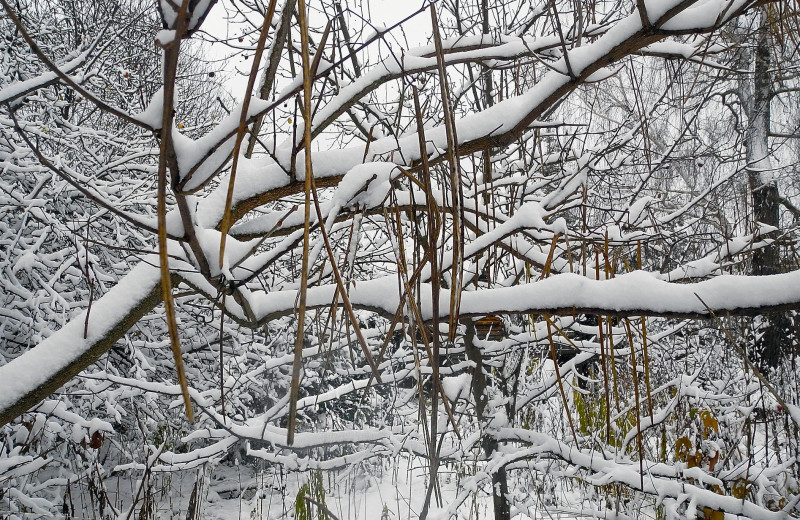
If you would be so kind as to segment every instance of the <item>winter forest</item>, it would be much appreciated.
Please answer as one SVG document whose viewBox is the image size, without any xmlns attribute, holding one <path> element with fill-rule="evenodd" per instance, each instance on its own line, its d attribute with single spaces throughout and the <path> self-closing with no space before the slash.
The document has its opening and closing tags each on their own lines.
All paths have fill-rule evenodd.
<svg viewBox="0 0 800 520">
<path fill-rule="evenodd" d="M 0 0 L 0 519 L 241 520 L 781 519 L 800 518 L 800 6 L 788 0 Z"/>
</svg>

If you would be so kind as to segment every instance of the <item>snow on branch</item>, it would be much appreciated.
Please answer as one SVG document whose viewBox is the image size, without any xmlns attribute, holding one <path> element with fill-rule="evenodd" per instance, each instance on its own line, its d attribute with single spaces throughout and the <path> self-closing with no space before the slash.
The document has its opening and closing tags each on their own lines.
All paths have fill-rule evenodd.
<svg viewBox="0 0 800 520">
<path fill-rule="evenodd" d="M 708 307 L 719 315 L 754 315 L 775 310 L 800 308 L 800 271 L 768 276 L 744 276 L 722 275 L 702 282 L 683 284 L 666 282 L 647 272 L 636 271 L 608 280 L 594 280 L 574 274 L 562 274 L 536 282 L 515 286 L 462 292 L 461 316 L 478 316 L 501 313 L 518 314 L 590 314 L 624 316 L 656 316 L 680 318 L 710 318 Z M 366 281 L 360 281 L 351 289 L 350 298 L 354 306 L 375 311 L 393 317 L 400 302 L 396 277 L 385 277 Z M 259 320 L 264 321 L 293 312 L 297 291 L 286 290 L 265 294 L 254 294 L 251 303 Z M 308 307 L 326 307 L 332 300 L 337 286 L 331 284 L 308 289 Z M 424 319 L 431 319 L 430 286 L 423 284 L 420 310 Z M 448 316 L 449 290 L 441 291 L 440 316 Z M 707 304 L 708 309 L 697 297 Z"/>
<path fill-rule="evenodd" d="M 84 311 L 73 318 L 62 328 L 30 350 L 0 367 L 0 425 L 5 424 L 41 401 L 98 359 L 133 325 L 160 302 L 159 270 L 143 261 L 91 307 L 91 315 Z"/>
</svg>

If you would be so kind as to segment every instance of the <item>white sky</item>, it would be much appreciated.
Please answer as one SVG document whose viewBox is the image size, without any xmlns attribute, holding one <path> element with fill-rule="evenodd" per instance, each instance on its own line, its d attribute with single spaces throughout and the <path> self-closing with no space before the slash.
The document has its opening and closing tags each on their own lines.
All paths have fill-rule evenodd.
<svg viewBox="0 0 800 520">
<path fill-rule="evenodd" d="M 363 2 L 365 16 L 369 16 L 369 22 L 378 27 L 392 25 L 418 9 L 422 5 L 422 1 L 394 0 L 342 0 L 343 10 L 349 6 L 355 11 L 359 11 Z M 245 60 L 240 56 L 231 56 L 234 51 L 226 46 L 217 44 L 210 46 L 210 52 L 214 57 L 222 62 L 220 68 L 228 73 L 229 79 L 226 84 L 226 88 L 236 99 L 240 99 L 244 94 L 251 65 L 250 59 Z M 202 26 L 205 31 L 218 38 L 233 37 L 241 33 L 239 25 L 230 23 L 226 18 L 231 0 L 220 0 L 215 5 Z M 418 45 L 424 43 L 426 36 L 430 34 L 429 17 L 423 12 L 412 22 L 405 24 L 404 31 L 410 45 Z M 313 13 L 315 1 L 309 0 L 308 4 Z M 398 30 L 397 37 L 402 37 Z M 235 39 L 232 43 L 238 43 Z"/>
</svg>

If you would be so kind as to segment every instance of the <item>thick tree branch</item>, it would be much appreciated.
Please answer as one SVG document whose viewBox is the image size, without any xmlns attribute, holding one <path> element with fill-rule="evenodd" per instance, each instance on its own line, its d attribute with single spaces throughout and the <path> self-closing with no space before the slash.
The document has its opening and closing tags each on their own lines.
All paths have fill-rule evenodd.
<svg viewBox="0 0 800 520">
<path fill-rule="evenodd" d="M 80 314 L 35 347 L 0 367 L 0 427 L 36 405 L 97 360 L 106 352 L 134 325 L 161 302 L 160 278 L 159 269 L 143 262 L 136 267 L 105 295 L 95 302 L 88 317 L 88 333 L 84 340 L 84 326 L 88 310 Z"/>
</svg>

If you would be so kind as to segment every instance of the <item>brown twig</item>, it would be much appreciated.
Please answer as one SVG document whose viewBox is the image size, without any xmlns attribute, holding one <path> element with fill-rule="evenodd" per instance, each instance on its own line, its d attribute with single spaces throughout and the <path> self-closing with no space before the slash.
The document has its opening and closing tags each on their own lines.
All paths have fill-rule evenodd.
<svg viewBox="0 0 800 520">
<path fill-rule="evenodd" d="M 308 282 L 310 230 L 310 215 L 312 180 L 313 175 L 312 164 L 311 143 L 312 139 L 311 132 L 311 93 L 312 87 L 311 66 L 309 52 L 308 25 L 305 0 L 298 0 L 298 15 L 300 23 L 303 76 L 303 104 L 305 156 L 305 181 L 304 186 L 305 194 L 303 252 L 301 270 L 301 278 L 298 311 L 297 332 L 294 348 L 294 356 L 289 403 L 289 415 L 287 427 L 287 445 L 293 445 L 296 427 L 297 401 L 299 397 L 299 383 L 302 360 L 306 304 Z"/>
<path fill-rule="evenodd" d="M 247 129 L 247 116 L 260 62 L 273 16 L 275 11 L 276 0 L 271 0 L 267 9 L 254 56 L 242 105 L 233 152 L 233 161 L 230 173 L 224 211 L 220 228 L 221 234 L 219 252 L 219 268 L 222 269 L 223 265 L 227 233 L 231 226 L 231 208 L 234 187 L 242 142 Z"/>
<path fill-rule="evenodd" d="M 189 0 L 183 0 L 177 15 L 175 40 L 165 46 L 164 51 L 164 104 L 162 114 L 161 136 L 159 150 L 157 213 L 158 219 L 158 242 L 161 276 L 161 288 L 172 351 L 188 419 L 194 423 L 194 418 L 183 364 L 170 276 L 166 225 L 167 167 L 172 146 L 172 128 L 174 116 L 173 105 L 181 38 L 186 29 L 186 16 Z"/>
</svg>

